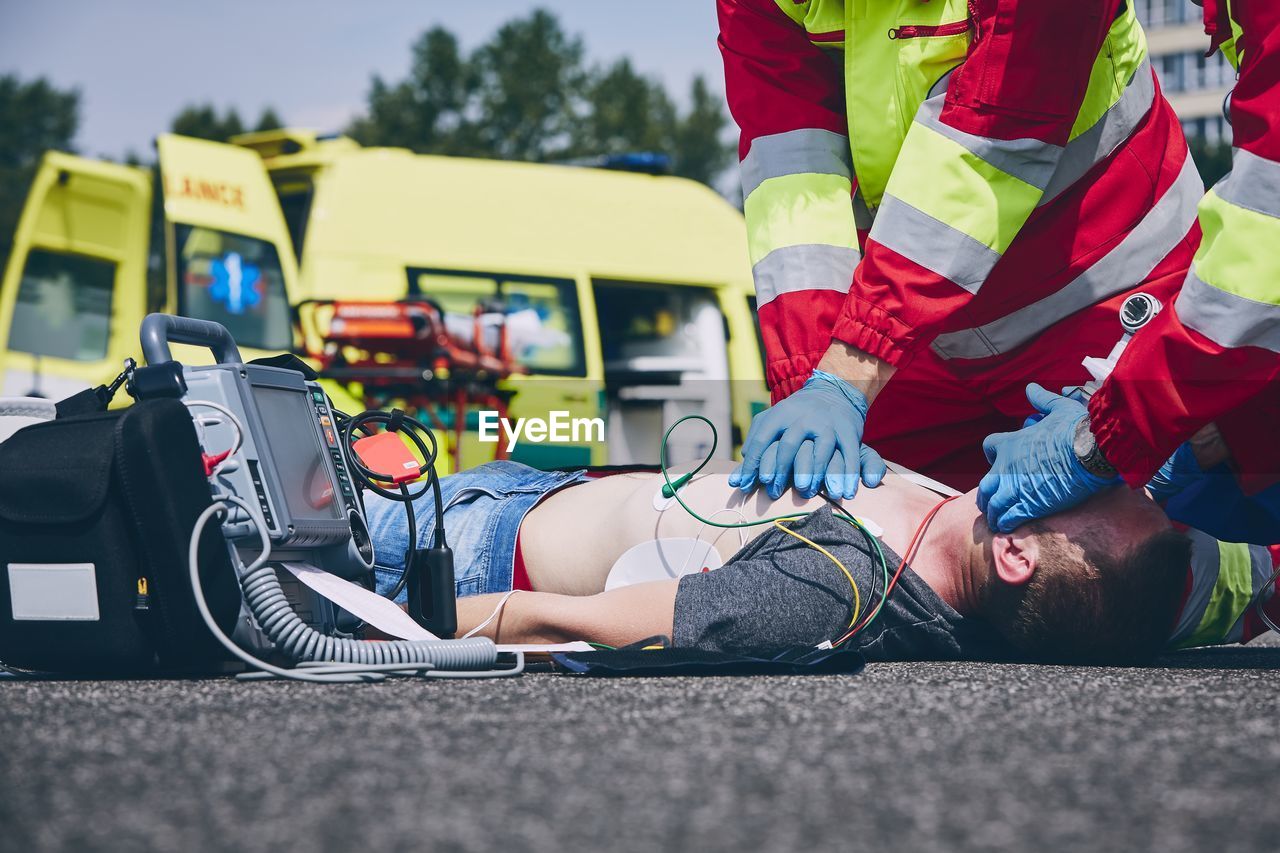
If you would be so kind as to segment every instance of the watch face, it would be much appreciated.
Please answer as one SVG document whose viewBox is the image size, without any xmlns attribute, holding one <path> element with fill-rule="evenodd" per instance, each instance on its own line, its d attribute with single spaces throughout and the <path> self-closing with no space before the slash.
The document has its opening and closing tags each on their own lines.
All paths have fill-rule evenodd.
<svg viewBox="0 0 1280 853">
<path fill-rule="evenodd" d="M 1096 441 L 1088 427 L 1087 420 L 1081 420 L 1074 433 L 1072 442 L 1074 454 L 1083 462 L 1093 451 L 1096 447 Z"/>
<path fill-rule="evenodd" d="M 1127 298 L 1121 306 L 1120 317 L 1123 328 L 1131 334 L 1144 326 L 1158 313 L 1160 306 L 1159 302 L 1153 297 L 1145 293 L 1137 293 Z"/>
</svg>

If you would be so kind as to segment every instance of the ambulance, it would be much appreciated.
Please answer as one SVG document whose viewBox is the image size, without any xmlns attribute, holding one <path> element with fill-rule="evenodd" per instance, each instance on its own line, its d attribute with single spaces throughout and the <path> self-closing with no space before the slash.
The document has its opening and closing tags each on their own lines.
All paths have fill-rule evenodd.
<svg viewBox="0 0 1280 853">
<path fill-rule="evenodd" d="M 36 394 L 56 399 L 114 376 L 125 357 L 137 357 L 137 325 L 148 311 L 165 311 L 217 321 L 229 328 L 248 358 L 296 348 L 295 311 L 317 300 L 396 300 L 425 297 L 458 316 L 493 301 L 537 320 L 517 354 L 524 373 L 503 381 L 512 395 L 508 417 L 603 419 L 605 441 L 519 442 L 510 457 L 538 467 L 654 463 L 662 432 L 683 414 L 702 413 L 718 425 L 720 457 L 728 458 L 767 399 L 741 213 L 706 186 L 678 178 L 605 169 L 428 156 L 401 149 L 361 147 L 352 140 L 297 129 L 245 135 L 226 145 L 167 134 L 157 139 L 158 187 L 147 170 L 51 152 L 45 156 L 26 202 L 0 289 L 0 395 Z M 710 431 L 691 430 L 673 438 L 672 460 L 700 457 L 709 449 Z M 494 449 L 470 433 L 463 447 L 463 467 L 492 458 Z M 330 386 L 340 407 L 360 408 L 360 388 Z M 195 361 L 208 356 L 185 349 L 176 358 Z"/>
</svg>

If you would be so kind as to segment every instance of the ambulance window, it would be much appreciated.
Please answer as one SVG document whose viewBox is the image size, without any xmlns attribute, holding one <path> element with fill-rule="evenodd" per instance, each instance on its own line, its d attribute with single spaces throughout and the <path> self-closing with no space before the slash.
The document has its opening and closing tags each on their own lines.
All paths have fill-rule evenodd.
<svg viewBox="0 0 1280 853">
<path fill-rule="evenodd" d="M 29 251 L 18 290 L 8 345 L 10 349 L 42 356 L 81 361 L 93 361 L 105 358 L 107 354 L 116 264 L 104 260 L 37 249 Z"/>
<path fill-rule="evenodd" d="M 516 362 L 535 374 L 585 376 L 585 357 L 576 287 L 573 280 L 534 276 L 522 276 L 464 271 L 409 269 L 409 298 L 420 295 L 437 303 L 446 313 L 446 321 L 468 335 L 474 324 L 473 315 L 477 305 L 483 305 L 506 316 L 508 342 Z"/>
<path fill-rule="evenodd" d="M 185 316 L 217 322 L 226 327 L 241 346 L 272 350 L 289 350 L 292 345 L 291 316 L 276 246 L 265 241 L 208 228 L 180 224 L 176 226 L 177 265 L 179 312 Z"/>
<path fill-rule="evenodd" d="M 705 287 L 596 279 L 593 283 L 606 373 L 657 373 L 680 374 L 695 372 L 714 377 L 727 375 L 727 355 L 728 329 L 714 289 Z"/>
</svg>

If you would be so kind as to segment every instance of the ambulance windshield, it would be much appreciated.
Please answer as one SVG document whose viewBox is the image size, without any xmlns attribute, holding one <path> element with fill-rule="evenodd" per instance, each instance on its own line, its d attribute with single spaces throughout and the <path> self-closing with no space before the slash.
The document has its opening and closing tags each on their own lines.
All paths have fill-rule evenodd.
<svg viewBox="0 0 1280 853">
<path fill-rule="evenodd" d="M 266 241 L 203 227 L 178 224 L 176 229 L 179 312 L 189 317 L 214 321 L 225 326 L 241 346 L 260 349 L 287 350 L 292 344 L 290 313 L 279 258 L 274 246 Z"/>
</svg>

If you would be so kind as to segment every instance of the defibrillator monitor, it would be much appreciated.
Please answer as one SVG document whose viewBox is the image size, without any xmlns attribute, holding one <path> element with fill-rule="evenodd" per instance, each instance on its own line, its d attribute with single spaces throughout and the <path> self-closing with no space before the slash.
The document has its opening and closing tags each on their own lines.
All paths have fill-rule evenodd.
<svg viewBox="0 0 1280 853">
<path fill-rule="evenodd" d="M 329 521 L 343 517 L 339 491 L 330 473 L 319 438 L 300 426 L 315 416 L 309 403 L 309 394 L 299 395 L 293 391 L 267 385 L 253 385 L 253 393 L 264 424 L 273 462 L 282 486 L 283 497 L 292 521 L 305 523 Z M 327 415 L 319 415 L 327 420 Z"/>
<path fill-rule="evenodd" d="M 216 488 L 230 491 L 257 509 L 277 554 L 291 559 L 306 551 L 307 562 L 348 578 L 366 575 L 373 561 L 361 504 L 352 485 L 340 433 L 322 387 L 295 369 L 244 363 L 230 335 L 218 324 L 154 314 L 143 324 L 143 351 L 150 365 L 170 361 L 169 341 L 207 346 L 216 354 L 218 364 L 181 367 L 185 389 L 182 397 L 197 419 L 202 447 L 209 456 L 236 449 L 230 465 L 215 465 L 212 476 Z M 238 516 L 228 520 L 228 532 L 258 520 Z"/>
<path fill-rule="evenodd" d="M 330 529 L 337 538 L 349 534 L 347 515 L 356 509 L 354 494 L 348 479 L 337 432 L 323 392 L 315 383 L 307 383 L 297 372 L 249 365 L 245 367 L 247 384 L 261 422 L 259 436 L 258 459 L 247 459 L 250 476 L 266 520 L 277 536 L 316 544 L 328 539 Z"/>
</svg>

